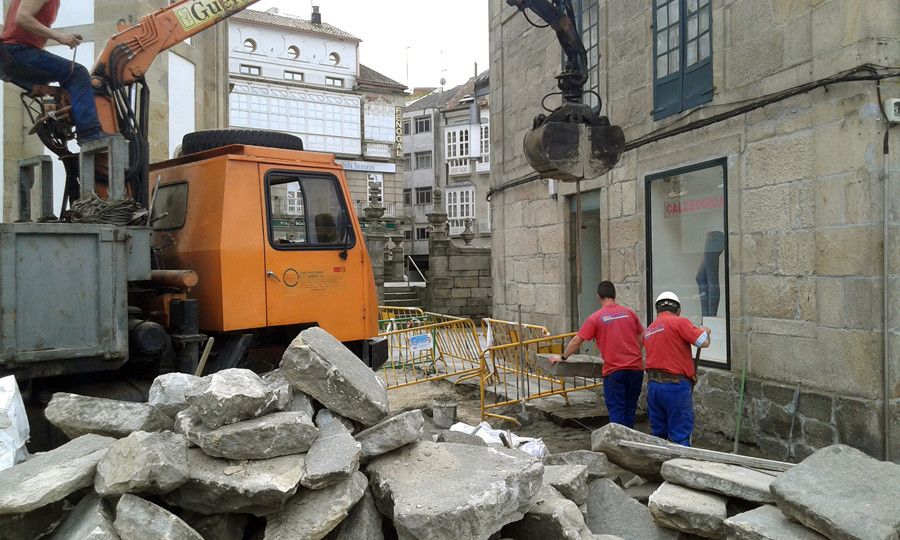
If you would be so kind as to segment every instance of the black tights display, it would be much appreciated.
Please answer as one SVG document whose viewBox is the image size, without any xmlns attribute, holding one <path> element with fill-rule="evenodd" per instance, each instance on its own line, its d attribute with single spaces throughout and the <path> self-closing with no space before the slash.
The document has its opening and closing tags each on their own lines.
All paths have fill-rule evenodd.
<svg viewBox="0 0 900 540">
<path fill-rule="evenodd" d="M 711 231 L 707 233 L 703 257 L 695 279 L 699 289 L 702 316 L 717 316 L 720 297 L 719 270 L 719 259 L 725 248 L 725 234 L 720 231 Z"/>
</svg>

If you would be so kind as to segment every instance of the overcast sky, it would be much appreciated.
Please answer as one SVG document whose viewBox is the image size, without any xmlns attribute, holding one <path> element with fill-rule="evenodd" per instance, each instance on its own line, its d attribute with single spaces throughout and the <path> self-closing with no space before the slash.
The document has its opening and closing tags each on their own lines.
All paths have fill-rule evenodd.
<svg viewBox="0 0 900 540">
<path fill-rule="evenodd" d="M 463 83 L 474 74 L 476 61 L 480 72 L 488 68 L 488 0 L 262 0 L 250 8 L 262 10 L 277 6 L 281 12 L 309 19 L 312 4 L 319 5 L 323 20 L 360 38 L 360 62 L 410 87 L 439 86 L 441 77 L 446 78 L 448 87 Z M 407 79 L 407 46 L 409 63 L 409 78 Z"/>
</svg>

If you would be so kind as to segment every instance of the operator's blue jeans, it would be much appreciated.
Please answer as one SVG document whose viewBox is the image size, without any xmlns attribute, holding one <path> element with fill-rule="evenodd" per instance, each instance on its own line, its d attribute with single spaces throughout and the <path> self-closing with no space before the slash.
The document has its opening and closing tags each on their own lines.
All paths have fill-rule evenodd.
<svg viewBox="0 0 900 540">
<path fill-rule="evenodd" d="M 604 399 L 609 415 L 610 422 L 633 428 L 638 400 L 641 392 L 644 372 L 636 370 L 619 370 L 603 378 L 603 389 Z"/>
<path fill-rule="evenodd" d="M 51 78 L 47 82 L 59 82 L 61 87 L 69 93 L 71 99 L 73 116 L 76 128 L 76 132 L 79 140 L 95 138 L 102 133 L 95 104 L 90 75 L 86 68 L 80 64 L 73 65 L 72 61 L 58 56 L 40 49 L 27 46 L 10 44 L 5 46 L 10 55 L 17 61 L 49 74 Z"/>
<path fill-rule="evenodd" d="M 692 402 L 692 390 L 690 381 L 686 380 L 676 383 L 662 383 L 651 380 L 648 384 L 648 413 L 651 426 L 651 433 L 655 436 L 689 447 L 694 424 L 694 416 Z"/>
</svg>

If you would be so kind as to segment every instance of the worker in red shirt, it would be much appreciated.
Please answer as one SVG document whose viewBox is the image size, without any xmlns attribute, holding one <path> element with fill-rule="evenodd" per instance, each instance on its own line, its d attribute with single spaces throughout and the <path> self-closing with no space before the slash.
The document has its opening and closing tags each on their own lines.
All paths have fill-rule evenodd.
<svg viewBox="0 0 900 540">
<path fill-rule="evenodd" d="M 689 446 L 694 424 L 692 397 L 693 384 L 696 380 L 696 371 L 691 352 L 691 345 L 704 349 L 710 345 L 711 329 L 704 327 L 697 327 L 686 318 L 680 316 L 681 309 L 680 300 L 673 292 L 665 291 L 658 296 L 655 303 L 657 317 L 646 329 L 643 338 L 647 355 L 648 389 L 648 411 L 652 434 L 682 445 Z"/>
<path fill-rule="evenodd" d="M 611 281 L 601 281 L 598 286 L 597 292 L 602 308 L 588 317 L 576 335 L 570 340 L 561 356 L 551 357 L 550 363 L 563 362 L 576 352 L 585 341 L 595 340 L 604 362 L 602 370 L 604 400 L 608 411 L 610 422 L 633 427 L 638 400 L 642 389 L 643 377 L 643 360 L 641 352 L 641 338 L 643 327 L 634 310 L 616 303 L 616 289 Z"/>
<path fill-rule="evenodd" d="M 44 80 L 36 81 L 41 83 L 58 82 L 70 95 L 72 110 L 78 141 L 82 143 L 105 137 L 99 122 L 89 72 L 81 65 L 43 50 L 48 40 L 53 40 L 74 49 L 82 42 L 82 36 L 55 31 L 51 28 L 57 17 L 61 0 L 12 0 L 6 16 L 0 40 L 6 53 L 16 61 L 41 72 Z"/>
</svg>

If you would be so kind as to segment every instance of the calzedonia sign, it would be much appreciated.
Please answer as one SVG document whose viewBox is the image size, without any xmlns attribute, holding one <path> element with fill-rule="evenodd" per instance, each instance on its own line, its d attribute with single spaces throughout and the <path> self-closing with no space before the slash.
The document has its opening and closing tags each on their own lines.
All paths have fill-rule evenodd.
<svg viewBox="0 0 900 540">
<path fill-rule="evenodd" d="M 690 198 L 683 198 L 678 201 L 667 201 L 665 204 L 665 217 L 670 218 L 688 214 L 694 214 L 706 212 L 719 209 L 724 207 L 724 196 L 720 195 L 705 196 Z"/>
<path fill-rule="evenodd" d="M 190 31 L 198 28 L 205 28 L 233 14 L 256 1 L 257 0 L 196 0 L 174 10 L 174 12 L 180 24 L 185 31 Z"/>
</svg>

